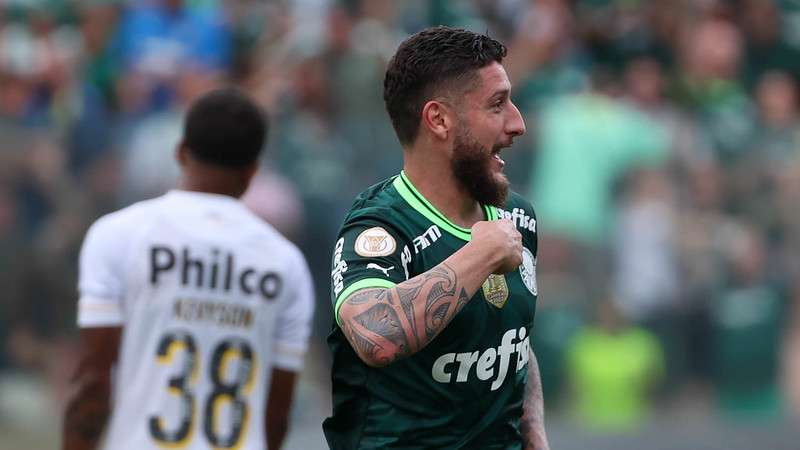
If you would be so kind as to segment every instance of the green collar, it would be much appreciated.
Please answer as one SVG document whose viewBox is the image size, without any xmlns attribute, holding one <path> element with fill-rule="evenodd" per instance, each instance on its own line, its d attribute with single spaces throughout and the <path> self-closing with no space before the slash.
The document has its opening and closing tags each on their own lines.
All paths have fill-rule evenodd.
<svg viewBox="0 0 800 450">
<path fill-rule="evenodd" d="M 458 238 L 467 241 L 471 240 L 471 230 L 454 224 L 450 220 L 423 197 L 421 193 L 416 189 L 406 175 L 403 170 L 399 175 L 394 178 L 393 185 L 403 199 L 413 208 L 433 223 Z M 489 205 L 483 205 L 486 220 L 496 220 L 498 216 L 497 208 Z"/>
</svg>

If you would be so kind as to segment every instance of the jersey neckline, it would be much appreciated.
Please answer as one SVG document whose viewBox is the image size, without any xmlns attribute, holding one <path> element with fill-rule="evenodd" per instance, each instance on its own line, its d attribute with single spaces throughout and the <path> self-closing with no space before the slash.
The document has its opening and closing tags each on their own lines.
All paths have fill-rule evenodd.
<svg viewBox="0 0 800 450">
<path fill-rule="evenodd" d="M 191 199 L 196 200 L 200 200 L 207 203 L 212 203 L 241 206 L 243 205 L 241 200 L 242 199 L 223 194 L 208 192 L 195 191 L 180 189 L 172 189 L 166 192 L 165 196 L 169 198 L 173 198 L 181 200 Z"/>
<path fill-rule="evenodd" d="M 402 171 L 394 178 L 393 185 L 399 194 L 411 207 L 430 221 L 459 239 L 467 241 L 471 240 L 471 229 L 461 227 L 455 224 L 429 202 L 415 187 L 405 173 L 405 171 Z M 485 215 L 485 220 L 496 220 L 498 216 L 497 208 L 490 205 L 482 205 Z"/>
</svg>

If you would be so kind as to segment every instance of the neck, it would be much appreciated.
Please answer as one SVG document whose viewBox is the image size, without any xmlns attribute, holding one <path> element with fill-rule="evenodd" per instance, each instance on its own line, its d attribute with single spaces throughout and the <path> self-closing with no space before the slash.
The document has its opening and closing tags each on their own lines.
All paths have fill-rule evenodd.
<svg viewBox="0 0 800 450">
<path fill-rule="evenodd" d="M 477 222 L 485 219 L 481 206 L 455 178 L 449 166 L 449 162 L 443 159 L 438 161 L 433 157 L 423 159 L 414 155 L 424 154 L 425 149 L 418 149 L 405 152 L 404 172 L 418 191 L 438 210 L 456 225 L 466 228 L 470 228 Z"/>
<path fill-rule="evenodd" d="M 189 177 L 184 177 L 180 182 L 178 186 L 179 189 L 188 191 L 224 195 L 236 198 L 241 197 L 246 189 L 237 183 L 232 183 L 225 181 L 210 179 L 197 179 Z"/>
</svg>

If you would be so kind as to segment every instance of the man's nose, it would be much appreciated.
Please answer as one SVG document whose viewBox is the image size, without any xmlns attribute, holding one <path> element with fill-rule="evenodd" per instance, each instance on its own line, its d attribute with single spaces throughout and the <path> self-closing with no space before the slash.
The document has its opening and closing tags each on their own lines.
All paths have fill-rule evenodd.
<svg viewBox="0 0 800 450">
<path fill-rule="evenodd" d="M 506 128 L 507 133 L 513 136 L 518 136 L 523 135 L 526 131 L 524 120 L 519 110 L 513 102 L 511 104 L 511 108 L 508 109 L 510 116 L 507 123 Z"/>
</svg>

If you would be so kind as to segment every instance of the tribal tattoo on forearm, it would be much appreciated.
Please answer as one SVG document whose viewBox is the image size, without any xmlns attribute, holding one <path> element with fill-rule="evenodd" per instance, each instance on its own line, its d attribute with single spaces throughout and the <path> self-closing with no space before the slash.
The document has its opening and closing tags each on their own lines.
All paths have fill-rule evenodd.
<svg viewBox="0 0 800 450">
<path fill-rule="evenodd" d="M 393 361 L 413 354 L 425 347 L 444 328 L 469 300 L 466 290 L 459 285 L 455 271 L 444 262 L 429 271 L 402 283 L 390 289 L 366 289 L 358 292 L 347 299 L 340 310 L 340 316 L 350 316 L 352 320 L 343 320 L 342 329 L 356 352 L 366 361 L 372 362 L 376 365 L 386 365 Z"/>
</svg>

